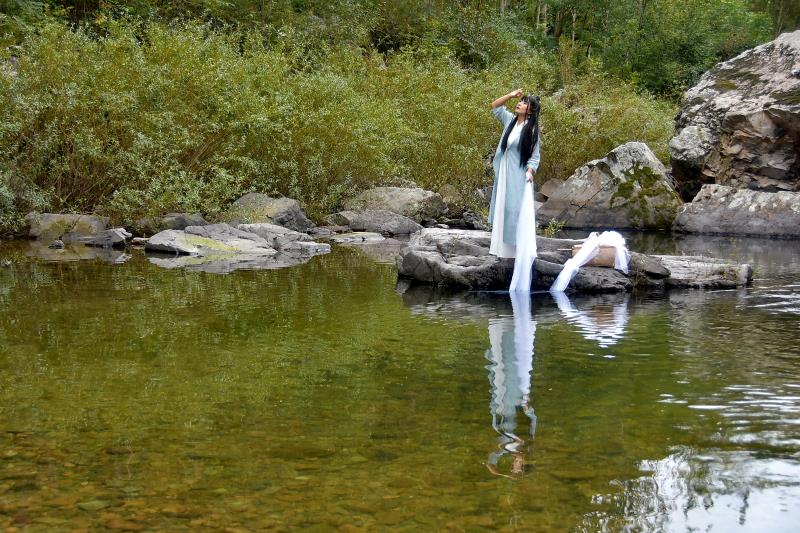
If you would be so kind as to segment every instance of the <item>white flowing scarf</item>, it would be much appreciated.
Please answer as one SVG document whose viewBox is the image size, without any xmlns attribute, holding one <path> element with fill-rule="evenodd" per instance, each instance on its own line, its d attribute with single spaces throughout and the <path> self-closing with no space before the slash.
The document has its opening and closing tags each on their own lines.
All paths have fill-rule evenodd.
<svg viewBox="0 0 800 533">
<path fill-rule="evenodd" d="M 509 289 L 510 292 L 530 292 L 532 267 L 537 254 L 535 213 L 532 182 L 526 181 L 516 230 L 516 249 L 514 269 Z"/>
<path fill-rule="evenodd" d="M 567 261 L 558 277 L 550 288 L 550 292 L 563 292 L 566 288 L 580 267 L 592 260 L 598 254 L 600 246 L 613 246 L 615 250 L 615 268 L 627 274 L 630 255 L 626 247 L 624 238 L 616 231 L 607 231 L 600 234 L 592 232 L 582 245 L 578 253 Z"/>
</svg>

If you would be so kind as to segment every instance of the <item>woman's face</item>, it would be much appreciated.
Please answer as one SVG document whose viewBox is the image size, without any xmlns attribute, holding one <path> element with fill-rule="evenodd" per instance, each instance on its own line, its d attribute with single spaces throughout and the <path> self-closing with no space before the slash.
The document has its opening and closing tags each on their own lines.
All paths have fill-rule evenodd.
<svg viewBox="0 0 800 533">
<path fill-rule="evenodd" d="M 529 108 L 529 104 L 528 100 L 523 98 L 516 104 L 515 109 L 515 113 L 518 115 L 526 116 Z"/>
</svg>

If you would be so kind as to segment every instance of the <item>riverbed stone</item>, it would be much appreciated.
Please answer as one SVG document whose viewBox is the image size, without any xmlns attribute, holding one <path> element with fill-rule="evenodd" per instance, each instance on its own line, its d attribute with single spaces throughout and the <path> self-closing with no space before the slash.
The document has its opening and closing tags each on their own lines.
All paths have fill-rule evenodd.
<svg viewBox="0 0 800 533">
<path fill-rule="evenodd" d="M 367 210 L 363 211 L 343 211 L 329 215 L 327 220 L 331 223 L 337 225 L 347 225 L 355 231 L 373 232 L 388 235 L 406 235 L 414 233 L 422 228 L 422 226 L 409 218 L 387 210 Z"/>
<path fill-rule="evenodd" d="M 562 221 L 567 228 L 630 229 L 666 229 L 671 227 L 677 211 L 682 203 L 671 183 L 664 166 L 646 144 L 639 142 L 629 142 L 614 149 L 603 158 L 590 161 L 578 169 L 559 187 L 553 190 L 547 200 L 537 211 L 538 222 L 545 224 L 552 220 Z"/>
<path fill-rule="evenodd" d="M 29 228 L 29 237 L 49 241 L 59 238 L 63 240 L 69 240 L 75 238 L 95 235 L 108 228 L 109 218 L 83 214 L 30 213 L 24 218 Z"/>
<path fill-rule="evenodd" d="M 781 34 L 774 40 L 748 50 L 729 60 L 719 63 L 703 75 L 695 86 L 685 92 L 676 121 L 676 131 L 669 148 L 673 175 L 679 192 L 689 202 L 704 184 L 717 184 L 770 192 L 800 190 L 800 89 L 800 30 Z"/>
<path fill-rule="evenodd" d="M 224 220 L 234 226 L 245 223 L 268 223 L 277 225 L 301 232 L 305 232 L 314 227 L 314 223 L 308 218 L 297 200 L 284 197 L 274 198 L 262 193 L 248 193 L 234 202 L 223 217 Z"/>
<path fill-rule="evenodd" d="M 419 223 L 424 219 L 436 219 L 447 213 L 447 207 L 443 198 L 437 193 L 420 188 L 412 187 L 377 187 L 365 191 L 344 203 L 347 211 L 362 211 L 366 210 L 389 211 L 409 218 Z"/>
<path fill-rule="evenodd" d="M 800 238 L 800 192 L 791 192 L 785 191 L 773 193 L 712 184 L 703 186 L 692 202 L 684 205 L 679 211 L 673 226 L 673 231 L 688 233 L 707 233 L 768 236 L 787 238 Z"/>
</svg>

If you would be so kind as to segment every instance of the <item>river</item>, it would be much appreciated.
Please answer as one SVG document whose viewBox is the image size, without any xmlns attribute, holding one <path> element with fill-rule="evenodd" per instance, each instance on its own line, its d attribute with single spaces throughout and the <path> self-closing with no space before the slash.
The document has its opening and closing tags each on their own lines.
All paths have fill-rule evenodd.
<svg viewBox="0 0 800 533">
<path fill-rule="evenodd" d="M 39 531 L 84 529 L 253 531 L 307 528 L 313 531 L 436 530 L 566 531 L 795 531 L 800 511 L 800 242 L 722 237 L 671 238 L 644 234 L 628 236 L 632 249 L 662 253 L 709 254 L 755 265 L 755 281 L 751 288 L 725 291 L 678 291 L 662 294 L 511 298 L 507 293 L 471 292 L 454 294 L 397 283 L 395 267 L 342 247 L 294 268 L 221 274 L 159 269 L 138 252 L 121 265 L 99 261 L 49 262 L 29 256 L 28 243 L 0 242 L 0 528 Z"/>
</svg>

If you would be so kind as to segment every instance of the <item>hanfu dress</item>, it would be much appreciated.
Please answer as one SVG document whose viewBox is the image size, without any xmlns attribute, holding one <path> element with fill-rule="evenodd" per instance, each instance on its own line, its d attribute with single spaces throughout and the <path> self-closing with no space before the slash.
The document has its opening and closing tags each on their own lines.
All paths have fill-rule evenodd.
<svg viewBox="0 0 800 533">
<path fill-rule="evenodd" d="M 526 178 L 526 170 L 530 168 L 537 172 L 540 161 L 540 149 L 541 139 L 537 142 L 532 154 L 524 166 L 520 166 L 520 137 L 524 123 L 515 125 L 510 133 L 505 151 L 501 152 L 502 137 L 498 144 L 493 163 L 495 176 L 489 215 L 489 220 L 492 227 L 490 253 L 499 257 L 514 258 L 516 253 L 516 238 L 517 226 Z M 493 115 L 502 123 L 505 129 L 517 117 L 502 106 L 492 109 Z"/>
</svg>

